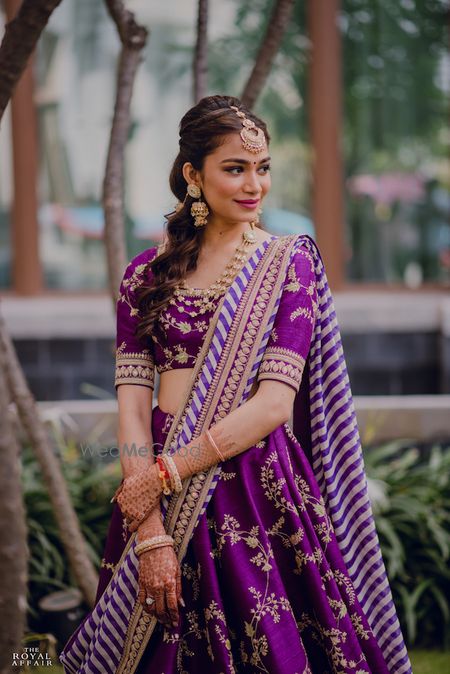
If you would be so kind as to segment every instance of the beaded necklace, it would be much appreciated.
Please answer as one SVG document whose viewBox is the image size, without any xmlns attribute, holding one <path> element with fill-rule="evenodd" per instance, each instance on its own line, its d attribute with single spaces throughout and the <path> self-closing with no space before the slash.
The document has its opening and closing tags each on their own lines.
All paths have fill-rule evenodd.
<svg viewBox="0 0 450 674">
<path fill-rule="evenodd" d="M 190 316 L 195 317 L 215 309 L 215 301 L 224 294 L 233 282 L 235 277 L 247 260 L 249 246 L 257 241 L 254 232 L 255 222 L 250 222 L 251 229 L 242 233 L 242 242 L 236 249 L 234 254 L 217 280 L 207 288 L 203 289 L 189 287 L 184 280 L 176 286 L 173 295 L 169 300 L 169 304 L 173 305 L 177 305 L 177 300 L 183 300 L 184 305 L 197 307 L 191 311 L 187 311 L 183 306 L 177 306 L 180 313 L 186 313 Z M 195 298 L 191 300 L 185 297 L 190 296 Z"/>
</svg>

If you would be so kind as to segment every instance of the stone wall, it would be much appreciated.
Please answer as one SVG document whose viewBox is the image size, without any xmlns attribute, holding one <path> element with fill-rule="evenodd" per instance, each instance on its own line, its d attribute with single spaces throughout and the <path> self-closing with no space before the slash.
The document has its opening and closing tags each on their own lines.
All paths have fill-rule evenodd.
<svg viewBox="0 0 450 674">
<path fill-rule="evenodd" d="M 398 395 L 450 393 L 450 301 L 441 293 L 394 294 L 382 293 L 356 293 L 336 293 L 335 302 L 353 393 L 357 395 Z M 115 324 L 110 302 L 105 296 L 63 298 L 59 297 L 30 299 L 9 297 L 2 300 L 3 311 L 19 357 L 33 392 L 37 399 L 42 401 L 115 397 L 114 384 Z"/>
</svg>

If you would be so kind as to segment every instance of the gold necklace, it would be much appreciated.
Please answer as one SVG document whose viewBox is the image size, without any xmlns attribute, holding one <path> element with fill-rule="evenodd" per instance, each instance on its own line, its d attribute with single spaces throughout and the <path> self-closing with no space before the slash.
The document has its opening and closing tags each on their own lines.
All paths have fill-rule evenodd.
<svg viewBox="0 0 450 674">
<path fill-rule="evenodd" d="M 176 286 L 173 295 L 169 300 L 169 304 L 176 305 L 178 300 L 182 298 L 185 305 L 197 307 L 197 311 L 187 311 L 182 307 L 178 305 L 178 311 L 194 317 L 207 312 L 215 308 L 215 300 L 225 293 L 234 280 L 238 271 L 242 268 L 247 259 L 248 253 L 248 247 L 252 244 L 256 243 L 256 237 L 254 233 L 255 222 L 253 220 L 250 224 L 251 229 L 242 233 L 242 241 L 236 249 L 234 254 L 217 280 L 210 287 L 203 289 L 197 289 L 189 287 L 184 280 Z M 194 296 L 194 300 L 185 299 L 186 296 Z"/>
</svg>

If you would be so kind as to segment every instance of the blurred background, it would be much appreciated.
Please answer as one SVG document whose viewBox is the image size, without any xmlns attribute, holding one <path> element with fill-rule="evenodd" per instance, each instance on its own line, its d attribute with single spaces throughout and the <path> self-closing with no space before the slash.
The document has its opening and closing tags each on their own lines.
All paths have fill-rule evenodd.
<svg viewBox="0 0 450 674">
<path fill-rule="evenodd" d="M 355 394 L 436 394 L 450 391 L 450 313 L 445 299 L 450 285 L 450 215 L 448 3 L 439 0 L 344 0 L 340 3 L 298 2 L 255 111 L 267 120 L 272 136 L 273 186 L 262 219 L 267 230 L 281 234 L 304 232 L 316 236 L 337 302 Z M 102 236 L 103 220 L 100 198 L 115 92 L 116 61 L 119 47 L 115 29 L 101 0 L 66 0 L 53 14 L 38 46 L 31 78 L 2 127 L 0 150 L 0 283 L 6 313 L 33 390 L 39 399 L 77 398 L 86 396 L 80 386 L 87 380 L 112 393 L 110 337 L 114 328 L 106 294 L 106 266 Z M 126 155 L 126 224 L 128 257 L 162 240 L 164 216 L 176 202 L 168 187 L 168 173 L 177 151 L 179 119 L 192 103 L 192 52 L 195 41 L 196 1 L 173 0 L 173 11 L 167 12 L 165 4 L 134 0 L 127 5 L 151 32 L 132 98 L 132 124 Z M 239 94 L 247 78 L 270 13 L 271 0 L 226 0 L 211 3 L 208 27 L 208 93 Z M 23 211 L 15 218 L 11 208 L 14 193 L 13 165 L 29 166 L 27 180 L 17 181 L 16 190 Z M 330 125 L 336 129 L 338 142 L 334 143 Z"/>
<path fill-rule="evenodd" d="M 449 49 L 450 6 L 446 0 L 298 0 L 255 111 L 269 124 L 273 187 L 261 219 L 265 229 L 275 234 L 308 233 L 318 241 L 333 293 L 371 481 L 371 491 L 384 553 L 408 643 L 432 647 L 448 646 L 450 616 L 449 527 L 450 409 L 450 62 Z M 117 467 L 81 454 L 80 443 L 114 443 L 116 402 L 113 382 L 115 321 L 108 292 L 100 197 L 114 103 L 119 46 L 116 31 L 101 0 L 65 0 L 53 14 L 39 42 L 33 63 L 5 116 L 0 133 L 0 293 L 2 310 L 28 382 L 62 454 L 72 492 L 93 557 L 99 565 L 109 505 L 92 518 L 83 504 L 104 502 L 103 491 L 118 479 Z M 173 210 L 175 199 L 168 187 L 169 170 L 178 150 L 178 120 L 192 104 L 192 60 L 196 34 L 197 1 L 151 2 L 131 0 L 126 5 L 151 32 L 132 98 L 132 122 L 126 152 L 126 233 L 128 258 L 163 240 L 164 214 Z M 208 27 L 208 93 L 239 95 L 249 75 L 273 5 L 273 0 L 210 0 Z M 50 517 L 43 532 L 30 514 L 35 559 L 46 568 L 46 582 L 36 579 L 33 586 L 34 627 L 41 628 L 37 602 L 48 590 L 66 588 L 69 583 L 58 538 Z M 26 460 L 25 498 L 36 498 L 36 475 L 31 453 Z M 417 671 L 445 674 L 448 659 L 426 668 Z M 2 30 L 7 16 L 0 12 Z"/>
</svg>

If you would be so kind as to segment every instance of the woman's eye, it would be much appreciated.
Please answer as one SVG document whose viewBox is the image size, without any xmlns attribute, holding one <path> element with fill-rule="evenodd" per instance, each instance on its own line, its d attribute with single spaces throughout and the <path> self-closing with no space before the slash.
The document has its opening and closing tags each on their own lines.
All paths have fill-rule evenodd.
<svg viewBox="0 0 450 674">
<path fill-rule="evenodd" d="M 242 172 L 243 172 L 243 167 L 238 166 L 236 167 L 231 167 L 226 169 L 226 171 L 234 175 L 236 175 Z M 270 164 L 266 164 L 268 165 L 261 166 L 258 170 L 263 172 L 266 173 L 271 170 L 270 169 Z"/>
</svg>

